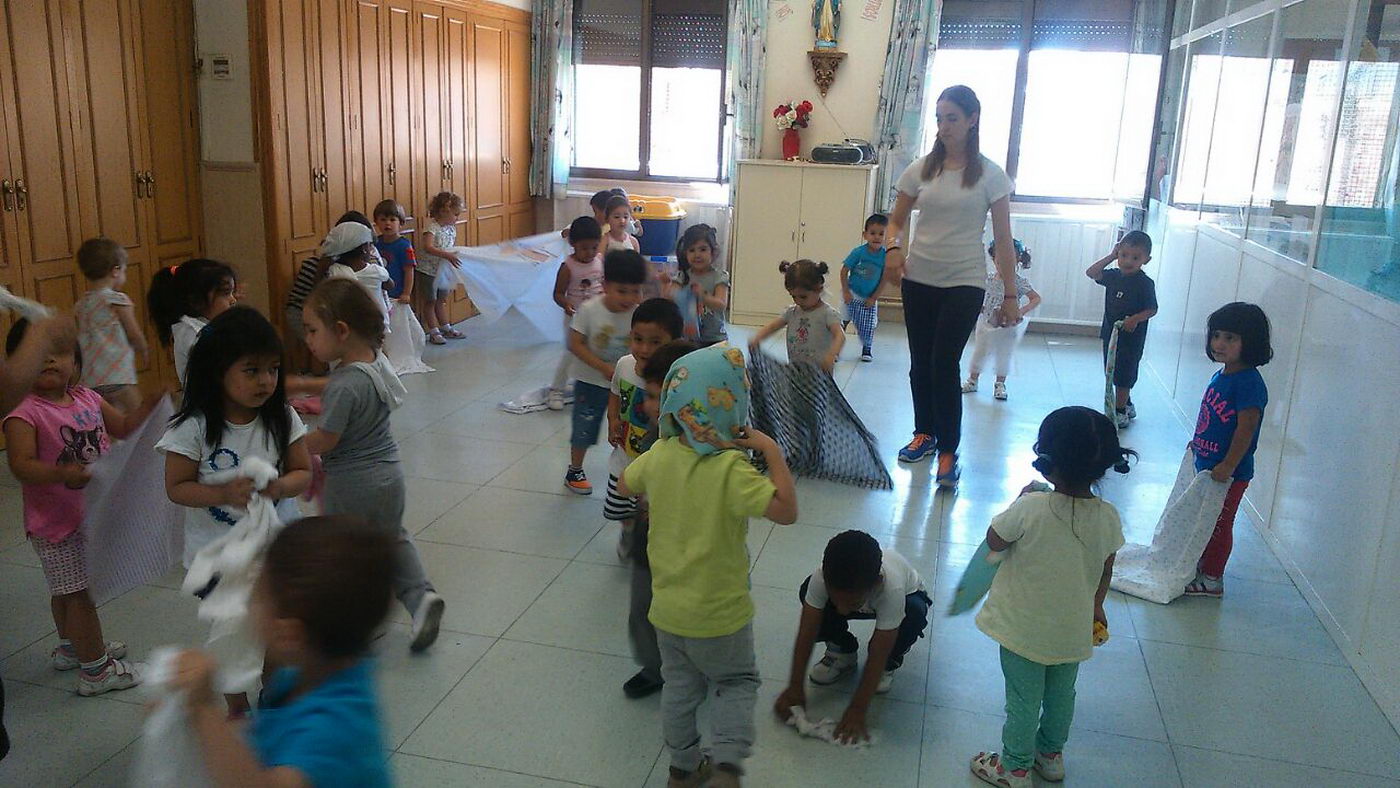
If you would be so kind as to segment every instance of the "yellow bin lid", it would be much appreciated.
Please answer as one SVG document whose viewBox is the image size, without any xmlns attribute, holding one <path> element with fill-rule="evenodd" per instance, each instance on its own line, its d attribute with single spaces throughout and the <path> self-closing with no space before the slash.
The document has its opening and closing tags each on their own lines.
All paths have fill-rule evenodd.
<svg viewBox="0 0 1400 788">
<path fill-rule="evenodd" d="M 634 195 L 630 195 L 633 216 L 638 219 L 664 220 L 684 218 L 687 214 L 676 197 Z"/>
</svg>

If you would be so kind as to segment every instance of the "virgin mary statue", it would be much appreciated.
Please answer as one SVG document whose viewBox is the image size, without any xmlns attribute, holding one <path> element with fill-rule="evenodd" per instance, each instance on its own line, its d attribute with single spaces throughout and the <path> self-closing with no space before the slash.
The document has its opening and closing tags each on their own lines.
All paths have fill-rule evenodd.
<svg viewBox="0 0 1400 788">
<path fill-rule="evenodd" d="M 840 22 L 840 0 L 815 0 L 813 8 L 812 24 L 816 34 L 816 49 L 835 49 L 837 45 L 837 34 Z"/>
</svg>

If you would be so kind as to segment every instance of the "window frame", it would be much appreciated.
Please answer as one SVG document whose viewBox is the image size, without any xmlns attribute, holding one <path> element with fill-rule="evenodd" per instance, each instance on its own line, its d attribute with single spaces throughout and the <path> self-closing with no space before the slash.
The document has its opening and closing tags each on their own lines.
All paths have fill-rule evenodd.
<svg viewBox="0 0 1400 788">
<path fill-rule="evenodd" d="M 720 69 L 721 75 L 719 101 L 716 108 L 719 120 L 717 147 L 717 174 L 715 178 L 656 175 L 649 173 L 651 147 L 652 89 L 652 0 L 641 0 L 642 14 L 640 20 L 640 82 L 638 156 L 639 168 L 635 170 L 583 167 L 570 163 L 570 177 L 579 179 L 620 180 L 639 182 L 685 183 L 728 183 L 725 139 L 731 118 L 727 102 L 728 78 L 728 67 Z M 728 30 L 729 8 L 725 2 L 721 29 Z M 725 62 L 728 62 L 728 36 L 725 37 Z M 580 0 L 573 0 L 576 19 Z"/>
</svg>

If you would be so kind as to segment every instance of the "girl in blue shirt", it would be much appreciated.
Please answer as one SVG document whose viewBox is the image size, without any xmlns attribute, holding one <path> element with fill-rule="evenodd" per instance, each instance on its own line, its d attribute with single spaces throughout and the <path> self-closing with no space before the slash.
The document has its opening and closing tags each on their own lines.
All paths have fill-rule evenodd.
<svg viewBox="0 0 1400 788">
<path fill-rule="evenodd" d="M 1199 560 L 1197 577 L 1185 589 L 1185 595 L 1219 598 L 1223 595 L 1223 575 L 1232 547 L 1232 529 L 1240 501 L 1254 474 L 1254 455 L 1257 447 L 1259 430 L 1268 398 L 1267 386 L 1257 368 L 1272 360 L 1269 319 L 1258 305 L 1234 301 L 1218 309 L 1208 319 L 1206 352 L 1210 359 L 1224 365 L 1213 376 L 1204 394 L 1191 447 L 1198 472 L 1209 470 L 1214 481 L 1231 484 L 1211 538 Z"/>
</svg>

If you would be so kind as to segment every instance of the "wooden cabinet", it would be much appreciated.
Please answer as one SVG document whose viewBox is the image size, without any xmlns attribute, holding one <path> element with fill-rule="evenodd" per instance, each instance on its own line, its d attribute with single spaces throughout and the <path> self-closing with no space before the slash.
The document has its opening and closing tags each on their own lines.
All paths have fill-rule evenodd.
<svg viewBox="0 0 1400 788">
<path fill-rule="evenodd" d="M 829 263 L 828 285 L 839 282 L 839 266 L 851 249 L 858 245 L 865 218 L 871 213 L 874 202 L 874 165 L 825 165 L 765 160 L 739 161 L 734 249 L 730 259 L 730 274 L 734 283 L 731 318 L 735 323 L 756 325 L 770 321 L 792 302 L 777 268 L 780 261 L 807 258 Z"/>
</svg>

